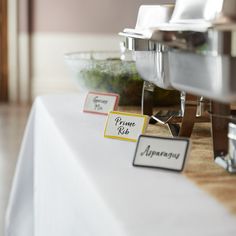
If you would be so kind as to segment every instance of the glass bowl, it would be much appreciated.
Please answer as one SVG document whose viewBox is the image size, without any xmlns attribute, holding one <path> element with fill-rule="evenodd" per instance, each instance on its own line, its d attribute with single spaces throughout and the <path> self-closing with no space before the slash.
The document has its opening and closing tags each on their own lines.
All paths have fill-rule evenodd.
<svg viewBox="0 0 236 236">
<path fill-rule="evenodd" d="M 77 52 L 75 53 L 71 53 L 65 54 L 65 61 L 71 70 L 78 84 L 80 89 L 89 91 L 106 92 L 116 93 L 120 95 L 120 100 L 119 105 L 141 106 L 141 102 L 143 81 L 136 69 L 135 63 L 132 59 L 132 56 L 128 54 L 123 55 L 119 52 Z M 164 106 L 179 104 L 179 94 L 177 91 L 165 90 L 157 87 L 154 93 L 155 97 L 155 105 Z"/>
</svg>

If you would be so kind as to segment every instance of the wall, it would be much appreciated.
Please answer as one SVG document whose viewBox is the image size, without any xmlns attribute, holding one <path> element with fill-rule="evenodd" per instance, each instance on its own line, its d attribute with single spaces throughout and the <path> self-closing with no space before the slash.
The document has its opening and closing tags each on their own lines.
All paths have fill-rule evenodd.
<svg viewBox="0 0 236 236">
<path fill-rule="evenodd" d="M 33 59 L 33 97 L 45 93 L 68 91 L 73 91 L 75 87 L 70 77 L 70 73 L 64 63 L 63 56 L 65 52 L 96 50 L 119 50 L 119 43 L 122 39 L 116 34 L 124 28 L 129 27 L 134 28 L 139 6 L 142 4 L 148 4 L 171 3 L 173 0 L 110 0 L 43 0 L 33 0 L 31 10 L 33 17 L 31 24 L 33 31 L 32 37 Z M 25 7 L 21 7 L 20 28 L 21 42 L 27 41 L 27 24 Z M 23 6 L 23 3 L 28 0 L 23 0 L 21 4 Z"/>
<path fill-rule="evenodd" d="M 33 27 L 35 32 L 55 32 L 98 33 L 116 33 L 125 27 L 133 27 L 136 21 L 136 18 L 139 6 L 143 4 L 156 4 L 173 3 L 175 0 L 97 0 L 49 0 L 21 0 L 20 3 L 21 13 L 20 30 L 23 31 L 27 29 L 26 22 L 26 2 L 31 1 L 31 11 L 33 11 Z"/>
</svg>

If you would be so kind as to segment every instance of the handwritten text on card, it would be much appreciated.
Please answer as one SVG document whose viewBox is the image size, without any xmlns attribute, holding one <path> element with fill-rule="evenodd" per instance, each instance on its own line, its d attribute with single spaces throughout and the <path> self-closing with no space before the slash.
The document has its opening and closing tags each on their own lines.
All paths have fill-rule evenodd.
<svg viewBox="0 0 236 236">
<path fill-rule="evenodd" d="M 148 120 L 147 116 L 136 114 L 127 113 L 121 112 L 110 112 L 108 118 L 105 130 L 104 136 L 109 138 L 113 138 L 131 141 L 137 141 L 138 138 L 140 134 L 144 133 L 145 130 L 147 125 Z"/>
<path fill-rule="evenodd" d="M 118 94 L 107 93 L 103 93 L 89 92 L 86 98 L 86 100 L 84 106 L 84 112 L 100 114 L 106 115 L 111 111 L 115 110 L 118 104 L 119 96 Z"/>
<path fill-rule="evenodd" d="M 150 136 L 141 135 L 139 138 L 136 149 L 133 164 L 135 166 L 153 167 L 172 170 L 179 171 L 183 171 L 185 161 L 189 147 L 189 140 L 187 139 L 173 138 L 169 138 Z"/>
</svg>

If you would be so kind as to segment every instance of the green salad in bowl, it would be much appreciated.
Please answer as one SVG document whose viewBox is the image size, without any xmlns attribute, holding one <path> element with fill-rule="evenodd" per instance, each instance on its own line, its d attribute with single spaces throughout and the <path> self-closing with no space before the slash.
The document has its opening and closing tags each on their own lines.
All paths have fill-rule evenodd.
<svg viewBox="0 0 236 236">
<path fill-rule="evenodd" d="M 143 81 L 139 75 L 136 69 L 135 63 L 132 59 L 122 58 L 121 60 L 121 52 L 78 52 L 76 53 L 70 53 L 65 55 L 65 60 L 73 72 L 75 78 L 80 88 L 85 90 L 103 92 L 107 92 L 116 93 L 120 95 L 120 105 L 131 105 L 136 106 L 141 105 L 141 101 Z M 169 90 L 165 90 L 160 88 L 156 88 L 154 94 L 155 100 L 155 104 L 160 106 L 164 106 L 173 105 L 179 103 L 179 94 L 177 91 Z"/>
</svg>

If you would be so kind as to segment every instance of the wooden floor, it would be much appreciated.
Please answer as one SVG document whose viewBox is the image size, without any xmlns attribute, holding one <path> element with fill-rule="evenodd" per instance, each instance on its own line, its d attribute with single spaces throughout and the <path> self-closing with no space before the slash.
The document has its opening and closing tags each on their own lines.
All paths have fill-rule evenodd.
<svg viewBox="0 0 236 236">
<path fill-rule="evenodd" d="M 3 230 L 4 217 L 7 203 L 13 175 L 15 169 L 16 161 L 21 141 L 29 110 L 29 107 L 25 106 L 9 105 L 10 106 L 0 104 L 0 236 L 4 235 Z"/>
</svg>

